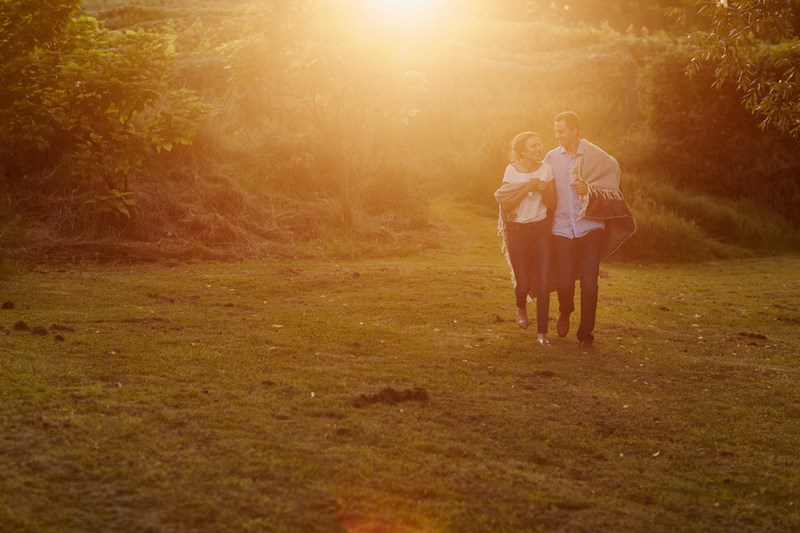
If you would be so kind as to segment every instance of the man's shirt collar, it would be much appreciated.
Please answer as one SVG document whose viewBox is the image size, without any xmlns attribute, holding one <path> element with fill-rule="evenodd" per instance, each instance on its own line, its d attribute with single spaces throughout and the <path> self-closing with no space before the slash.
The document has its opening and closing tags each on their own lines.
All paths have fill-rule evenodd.
<svg viewBox="0 0 800 533">
<path fill-rule="evenodd" d="M 583 156 L 585 153 L 585 144 L 584 139 L 580 139 L 577 154 Z M 567 155 L 566 149 L 563 145 L 559 145 L 559 154 Z"/>
</svg>

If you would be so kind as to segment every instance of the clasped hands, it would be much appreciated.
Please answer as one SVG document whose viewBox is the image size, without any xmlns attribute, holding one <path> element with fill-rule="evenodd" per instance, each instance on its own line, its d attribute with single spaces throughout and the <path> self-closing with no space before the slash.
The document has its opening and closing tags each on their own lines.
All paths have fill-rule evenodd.
<svg viewBox="0 0 800 533">
<path fill-rule="evenodd" d="M 546 183 L 544 180 L 538 179 L 532 179 L 528 181 L 528 185 L 527 189 L 529 192 L 542 191 L 545 189 Z"/>
</svg>

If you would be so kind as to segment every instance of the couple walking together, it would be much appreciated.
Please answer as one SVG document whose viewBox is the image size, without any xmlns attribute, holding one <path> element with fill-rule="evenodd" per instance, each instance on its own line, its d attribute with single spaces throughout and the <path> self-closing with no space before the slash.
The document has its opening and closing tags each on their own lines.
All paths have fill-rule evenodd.
<svg viewBox="0 0 800 533">
<path fill-rule="evenodd" d="M 592 350 L 598 296 L 599 263 L 635 231 L 635 224 L 620 192 L 620 169 L 616 160 L 597 146 L 580 137 L 580 123 L 577 114 L 568 111 L 558 114 L 554 120 L 555 138 L 559 145 L 541 160 L 542 144 L 540 136 L 534 132 L 519 133 L 511 142 L 510 162 L 505 171 L 502 185 L 494 194 L 500 206 L 499 229 L 515 283 L 517 322 L 524 330 L 528 327 L 527 302 L 529 296 L 536 299 L 537 343 L 548 346 L 547 336 L 551 288 L 555 287 L 558 295 L 559 315 L 556 328 L 559 336 L 566 337 L 570 328 L 570 315 L 575 310 L 574 297 L 576 280 L 580 280 L 580 321 L 576 332 L 581 349 Z"/>
</svg>

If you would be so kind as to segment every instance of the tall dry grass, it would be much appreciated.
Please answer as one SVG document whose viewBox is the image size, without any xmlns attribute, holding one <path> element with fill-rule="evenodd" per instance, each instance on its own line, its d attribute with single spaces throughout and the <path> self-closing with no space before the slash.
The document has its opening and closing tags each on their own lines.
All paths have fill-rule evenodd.
<svg viewBox="0 0 800 533">
<path fill-rule="evenodd" d="M 746 198 L 737 200 L 710 196 L 681 188 L 653 175 L 630 174 L 624 177 L 626 196 L 637 221 L 637 232 L 622 248 L 618 256 L 623 259 L 665 261 L 697 261 L 756 255 L 776 255 L 797 252 L 800 248 L 800 232 L 777 212 Z"/>
</svg>

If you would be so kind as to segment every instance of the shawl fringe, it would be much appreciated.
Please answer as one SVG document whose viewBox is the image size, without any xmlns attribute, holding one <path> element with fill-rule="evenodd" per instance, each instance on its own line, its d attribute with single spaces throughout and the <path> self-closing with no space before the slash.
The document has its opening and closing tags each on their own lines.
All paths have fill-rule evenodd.
<svg viewBox="0 0 800 533">
<path fill-rule="evenodd" d="M 577 219 L 587 218 L 605 221 L 606 227 L 602 252 L 602 257 L 606 257 L 618 249 L 621 244 L 635 232 L 636 224 L 626 204 L 620 186 L 620 168 L 617 160 L 595 145 L 584 139 L 584 154 L 571 170 L 570 182 L 585 181 L 588 187 L 588 193 L 580 198 L 580 212 Z"/>
<path fill-rule="evenodd" d="M 501 237 L 501 250 L 503 254 L 510 271 L 510 278 L 513 286 L 516 287 L 516 280 L 507 247 L 506 226 L 506 218 L 507 214 L 502 210 L 502 202 L 510 198 L 521 189 L 527 186 L 527 183 L 522 182 L 517 184 L 503 183 L 499 189 L 494 194 L 495 198 L 499 205 L 498 224 L 498 230 L 497 234 Z M 515 215 L 516 214 L 511 212 L 508 216 Z"/>
</svg>

